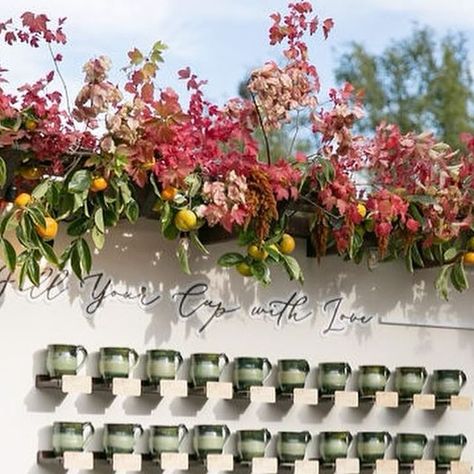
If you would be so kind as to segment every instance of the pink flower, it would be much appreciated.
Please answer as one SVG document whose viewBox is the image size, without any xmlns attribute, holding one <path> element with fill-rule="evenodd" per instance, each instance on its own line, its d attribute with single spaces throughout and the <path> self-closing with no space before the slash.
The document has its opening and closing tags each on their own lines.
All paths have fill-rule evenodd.
<svg viewBox="0 0 474 474">
<path fill-rule="evenodd" d="M 406 225 L 407 228 L 410 232 L 415 233 L 419 230 L 420 226 L 420 223 L 414 219 L 412 218 L 408 218 Z"/>
</svg>

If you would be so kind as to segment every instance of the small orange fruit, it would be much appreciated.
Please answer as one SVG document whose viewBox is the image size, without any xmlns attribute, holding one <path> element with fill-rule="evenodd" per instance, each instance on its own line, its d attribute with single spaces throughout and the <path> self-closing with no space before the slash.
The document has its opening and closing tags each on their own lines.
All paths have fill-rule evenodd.
<svg viewBox="0 0 474 474">
<path fill-rule="evenodd" d="M 268 257 L 268 253 L 264 248 L 260 248 L 260 247 L 254 244 L 253 244 L 248 247 L 248 255 L 254 259 L 255 260 L 260 261 L 264 261 Z"/>
<path fill-rule="evenodd" d="M 178 191 L 177 188 L 176 188 L 172 186 L 167 186 L 162 190 L 161 195 L 162 200 L 167 201 L 172 201 L 175 197 Z"/>
<path fill-rule="evenodd" d="M 102 177 L 97 177 L 92 180 L 90 187 L 90 191 L 93 192 L 98 192 L 103 191 L 108 187 L 108 183 L 106 179 Z"/>
<path fill-rule="evenodd" d="M 363 219 L 365 218 L 367 214 L 367 211 L 366 207 L 363 203 L 359 203 L 358 205 L 357 203 L 357 209 L 359 214 Z"/>
<path fill-rule="evenodd" d="M 470 265 L 468 266 L 474 265 L 474 251 L 470 251 L 470 252 L 465 253 L 463 257 L 463 263 L 466 265 Z"/>
<path fill-rule="evenodd" d="M 281 240 L 279 244 L 280 251 L 284 254 L 290 254 L 295 250 L 296 244 L 295 239 L 289 234 L 284 233 Z"/>
<path fill-rule="evenodd" d="M 37 122 L 33 119 L 27 119 L 25 122 L 25 127 L 28 131 L 32 131 L 36 130 L 38 126 Z"/>
<path fill-rule="evenodd" d="M 15 206 L 23 209 L 24 208 L 31 202 L 31 195 L 27 193 L 21 193 L 15 198 L 14 203 Z"/>
<path fill-rule="evenodd" d="M 58 224 L 56 220 L 50 217 L 45 217 L 45 221 L 46 225 L 45 227 L 38 225 L 36 226 L 36 230 L 39 236 L 45 240 L 51 240 L 55 238 L 57 234 L 58 230 Z"/>
<path fill-rule="evenodd" d="M 191 210 L 187 209 L 183 209 L 178 211 L 174 219 L 174 223 L 177 229 L 183 232 L 187 232 L 191 231 L 195 229 L 197 225 L 197 215 Z"/>
<path fill-rule="evenodd" d="M 237 264 L 236 267 L 237 272 L 241 275 L 245 277 L 249 277 L 252 276 L 252 272 L 250 267 L 247 263 L 243 262 Z"/>
<path fill-rule="evenodd" d="M 37 180 L 41 178 L 43 174 L 43 168 L 39 167 L 35 167 L 34 166 L 30 167 L 24 167 L 20 168 L 19 173 L 21 177 L 27 180 Z"/>
</svg>

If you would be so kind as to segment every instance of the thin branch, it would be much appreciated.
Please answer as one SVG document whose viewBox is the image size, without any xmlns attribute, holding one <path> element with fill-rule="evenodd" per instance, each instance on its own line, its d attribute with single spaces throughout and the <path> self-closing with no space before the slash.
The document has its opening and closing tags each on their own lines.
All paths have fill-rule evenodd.
<svg viewBox="0 0 474 474">
<path fill-rule="evenodd" d="M 332 212 L 327 211 L 326 209 L 310 199 L 304 195 L 301 195 L 300 198 L 308 203 L 321 210 L 328 215 L 335 219 L 339 220 L 341 217 L 331 213 Z"/>
<path fill-rule="evenodd" d="M 299 130 L 300 123 L 299 122 L 300 111 L 298 109 L 296 116 L 296 122 L 295 131 L 290 146 L 288 155 L 291 156 L 293 151 L 293 150 Z"/>
<path fill-rule="evenodd" d="M 55 69 L 62 84 L 64 90 L 66 101 L 66 105 L 69 116 L 72 116 L 71 112 L 70 99 L 67 87 L 67 85 L 59 67 L 58 62 L 55 57 L 54 53 L 50 44 L 48 42 L 48 47 Z"/>
<path fill-rule="evenodd" d="M 265 144 L 267 159 L 267 164 L 271 166 L 271 160 L 270 147 L 267 135 L 266 134 L 263 122 L 263 118 L 262 117 L 256 101 L 255 97 L 253 93 L 250 93 L 253 102 L 256 110 L 260 126 L 262 130 L 263 135 Z"/>
</svg>

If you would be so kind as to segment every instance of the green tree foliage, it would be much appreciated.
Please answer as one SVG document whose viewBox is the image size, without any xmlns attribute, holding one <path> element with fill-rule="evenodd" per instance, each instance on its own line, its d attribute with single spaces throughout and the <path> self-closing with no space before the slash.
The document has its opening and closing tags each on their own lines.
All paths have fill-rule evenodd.
<svg viewBox="0 0 474 474">
<path fill-rule="evenodd" d="M 372 54 L 361 44 L 353 42 L 340 58 L 340 62 L 335 71 L 336 78 L 339 83 L 348 81 L 364 94 L 367 116 L 360 124 L 361 131 L 371 131 L 382 121 L 398 124 L 404 133 L 410 130 L 421 131 L 431 129 L 444 141 L 456 147 L 460 146 L 459 136 L 461 132 L 473 130 L 471 113 L 473 104 L 472 80 L 465 36 L 461 33 L 449 34 L 438 40 L 431 29 L 416 27 L 409 37 L 391 42 L 380 54 Z"/>
</svg>

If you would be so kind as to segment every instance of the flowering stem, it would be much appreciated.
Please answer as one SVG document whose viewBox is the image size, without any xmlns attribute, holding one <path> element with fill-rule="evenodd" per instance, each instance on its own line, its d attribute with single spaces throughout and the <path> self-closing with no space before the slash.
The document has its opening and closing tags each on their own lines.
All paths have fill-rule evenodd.
<svg viewBox="0 0 474 474">
<path fill-rule="evenodd" d="M 55 69 L 62 84 L 64 90 L 66 101 L 66 105 L 69 116 L 71 116 L 71 112 L 70 101 L 69 95 L 66 83 L 64 78 L 59 67 L 58 62 L 55 57 L 54 53 L 50 44 L 48 42 L 48 48 L 52 59 L 54 64 Z"/>
<path fill-rule="evenodd" d="M 254 104 L 257 114 L 260 126 L 262 130 L 263 135 L 265 144 L 267 159 L 267 164 L 271 166 L 271 159 L 270 148 L 268 138 L 266 133 L 265 130 L 262 117 L 256 101 L 255 97 L 253 93 L 251 93 L 252 100 Z"/>
</svg>

